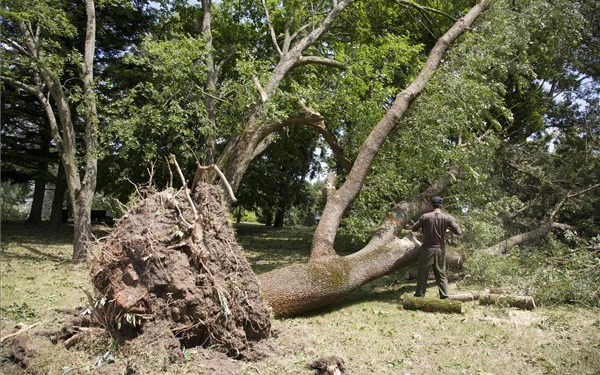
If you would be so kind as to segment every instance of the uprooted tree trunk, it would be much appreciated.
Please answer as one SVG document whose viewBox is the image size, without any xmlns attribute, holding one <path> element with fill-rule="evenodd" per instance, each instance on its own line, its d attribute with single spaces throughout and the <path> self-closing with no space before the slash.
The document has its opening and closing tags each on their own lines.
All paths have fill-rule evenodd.
<svg viewBox="0 0 600 375">
<path fill-rule="evenodd" d="M 116 338 L 143 338 L 157 341 L 156 337 L 144 334 L 159 326 L 165 343 L 178 342 L 187 349 L 194 346 L 218 347 L 234 358 L 246 358 L 252 355 L 253 343 L 270 335 L 270 310 L 260 296 L 257 280 L 237 243 L 221 198 L 221 192 L 216 186 L 200 183 L 190 195 L 185 187 L 178 191 L 171 189 L 149 196 L 130 209 L 100 246 L 96 257 L 92 261 L 92 282 L 105 301 L 95 309 L 95 318 Z M 162 345 L 160 341 L 151 345 Z"/>
<path fill-rule="evenodd" d="M 259 278 L 264 296 L 270 303 L 276 316 L 291 315 L 310 310 L 333 303 L 367 282 L 380 277 L 415 260 L 420 243 L 410 234 L 401 239 L 395 237 L 396 224 L 403 226 L 413 217 L 426 211 L 430 207 L 429 199 L 449 184 L 456 171 L 425 191 L 418 197 L 402 202 L 396 206 L 396 223 L 385 222 L 366 246 L 358 252 L 344 257 L 338 256 L 333 247 L 334 240 L 343 214 L 362 187 L 371 165 L 378 151 L 387 137 L 413 101 L 422 91 L 429 80 L 432 73 L 437 69 L 448 46 L 472 24 L 479 14 L 485 10 L 489 4 L 490 0 L 483 0 L 460 19 L 437 41 L 420 73 L 410 85 L 398 95 L 384 116 L 371 132 L 364 142 L 344 183 L 337 191 L 331 189 L 318 226 L 314 234 L 309 263 L 290 266 L 263 274 Z"/>
</svg>

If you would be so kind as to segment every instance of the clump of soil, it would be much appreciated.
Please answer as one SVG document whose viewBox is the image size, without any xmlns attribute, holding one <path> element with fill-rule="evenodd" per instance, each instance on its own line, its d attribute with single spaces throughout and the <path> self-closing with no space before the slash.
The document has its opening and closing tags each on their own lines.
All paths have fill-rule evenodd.
<svg viewBox="0 0 600 375">
<path fill-rule="evenodd" d="M 109 236 L 101 242 L 92 261 L 92 278 L 94 286 L 103 298 L 97 308 L 96 316 L 113 336 L 131 340 L 151 336 L 155 346 L 158 339 L 168 350 L 172 350 L 174 340 L 187 349 L 198 346 L 216 348 L 234 358 L 248 358 L 253 356 L 252 349 L 254 343 L 269 336 L 271 328 L 270 309 L 260 296 L 258 282 L 242 252 L 229 223 L 218 186 L 198 184 L 189 199 L 185 192 L 171 189 L 148 196 L 133 207 L 117 224 Z M 160 339 L 152 328 L 161 327 Z"/>
</svg>

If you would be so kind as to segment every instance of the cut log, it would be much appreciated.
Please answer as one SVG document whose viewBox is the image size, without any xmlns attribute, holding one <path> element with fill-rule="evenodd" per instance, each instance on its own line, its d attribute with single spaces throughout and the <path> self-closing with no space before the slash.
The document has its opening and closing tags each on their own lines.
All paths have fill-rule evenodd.
<svg viewBox="0 0 600 375">
<path fill-rule="evenodd" d="M 533 310 L 535 306 L 534 298 L 530 296 L 519 296 L 496 294 L 485 294 L 481 295 L 479 301 L 481 305 L 492 305 L 507 306 L 514 307 L 527 310 Z"/>
<path fill-rule="evenodd" d="M 468 292 L 450 295 L 448 297 L 449 299 L 458 301 L 462 302 L 466 302 L 480 300 L 481 296 L 489 294 L 489 292 L 487 291 L 477 291 L 475 292 Z"/>
<path fill-rule="evenodd" d="M 402 295 L 403 304 L 403 308 L 407 310 L 419 310 L 429 312 L 454 313 L 462 313 L 462 304 L 458 301 L 447 299 L 443 299 L 420 297 L 415 297 L 408 294 Z"/>
</svg>

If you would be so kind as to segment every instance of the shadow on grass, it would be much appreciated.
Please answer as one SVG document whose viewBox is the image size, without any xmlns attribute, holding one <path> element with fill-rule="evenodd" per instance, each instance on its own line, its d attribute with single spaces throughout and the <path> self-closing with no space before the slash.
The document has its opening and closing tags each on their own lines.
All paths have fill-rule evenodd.
<svg viewBox="0 0 600 375">
<path fill-rule="evenodd" d="M 65 256 L 61 257 L 53 254 L 44 252 L 34 247 L 26 245 L 19 245 L 19 250 L 23 249 L 27 251 L 28 253 L 19 252 L 6 250 L 3 248 L 0 252 L 2 258 L 7 259 L 11 259 L 28 260 L 37 261 L 46 260 L 59 263 L 65 263 L 70 261 L 70 258 Z"/>
<path fill-rule="evenodd" d="M 57 232 L 49 232 L 47 223 L 38 224 L 38 225 L 19 222 L 1 222 L 1 228 L 0 237 L 2 245 L 0 251 L 0 257 L 7 260 L 12 259 L 39 261 L 47 261 L 59 263 L 64 263 L 69 262 L 72 250 L 73 236 L 73 224 L 63 224 Z M 98 238 L 106 235 L 111 229 L 103 225 L 94 225 L 92 229 L 94 235 Z M 58 253 L 54 253 L 48 248 L 58 246 L 69 250 L 65 254 L 64 250 Z"/>
</svg>

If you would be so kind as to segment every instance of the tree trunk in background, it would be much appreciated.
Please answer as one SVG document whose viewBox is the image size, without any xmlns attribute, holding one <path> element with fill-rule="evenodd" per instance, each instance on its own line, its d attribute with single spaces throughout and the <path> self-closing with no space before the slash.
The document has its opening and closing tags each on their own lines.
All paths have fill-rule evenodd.
<svg viewBox="0 0 600 375">
<path fill-rule="evenodd" d="M 49 134 L 42 132 L 43 135 L 41 140 L 38 166 L 38 175 L 35 179 L 35 182 L 33 198 L 29 216 L 26 222 L 30 224 L 40 224 L 42 221 L 42 214 L 47 180 L 46 176 L 48 171 L 49 143 L 50 143 Z"/>
<path fill-rule="evenodd" d="M 33 198 L 29 215 L 25 223 L 32 224 L 40 224 L 42 221 L 42 214 L 45 192 L 46 183 L 46 179 L 40 176 L 35 180 L 35 184 Z"/>
<path fill-rule="evenodd" d="M 87 242 L 91 240 L 91 207 L 96 186 L 98 143 L 97 134 L 98 120 L 94 87 L 94 78 L 93 74 L 96 38 L 95 4 L 93 0 L 85 0 L 86 19 L 83 58 L 81 69 L 83 85 L 83 104 L 77 114 L 73 114 L 71 110 L 72 104 L 70 96 L 64 89 L 63 83 L 42 64 L 36 64 L 37 71 L 54 102 L 55 106 L 50 103 L 49 99 L 39 87 L 35 88 L 24 85 L 26 89 L 36 96 L 46 112 L 50 127 L 52 137 L 59 146 L 59 152 L 64 169 L 71 203 L 73 204 L 74 221 L 73 262 L 84 262 L 87 258 Z M 17 25 L 23 34 L 28 55 L 37 57 L 41 54 L 36 34 L 30 32 L 31 28 L 29 21 L 19 20 Z M 78 134 L 75 128 L 74 118 L 81 118 L 85 120 L 84 134 Z M 78 161 L 78 153 L 79 135 L 82 135 L 84 147 L 80 147 L 83 161 L 81 166 Z M 56 108 L 60 122 L 60 127 L 53 109 Z"/>
<path fill-rule="evenodd" d="M 271 211 L 269 210 L 264 210 L 263 214 L 264 214 L 265 221 L 265 225 L 268 226 L 272 226 L 273 224 L 273 216 Z"/>
<path fill-rule="evenodd" d="M 278 208 L 276 213 L 275 216 L 274 224 L 274 228 L 282 228 L 284 227 L 285 217 L 285 208 Z"/>
<path fill-rule="evenodd" d="M 64 169 L 61 162 L 59 161 L 59 166 L 55 182 L 55 187 L 54 194 L 48 228 L 49 233 L 54 233 L 58 232 L 62 223 L 62 213 L 64 200 L 65 198 L 66 184 L 64 172 Z"/>
</svg>

